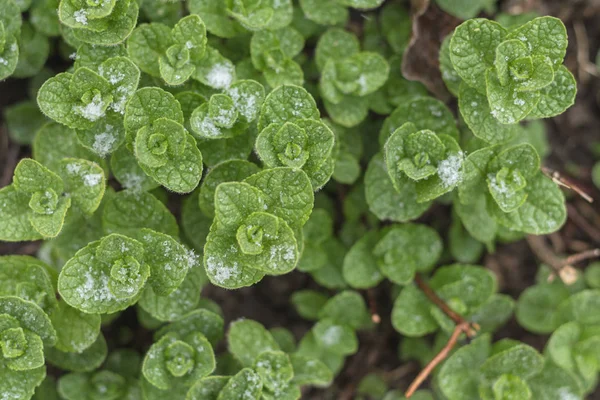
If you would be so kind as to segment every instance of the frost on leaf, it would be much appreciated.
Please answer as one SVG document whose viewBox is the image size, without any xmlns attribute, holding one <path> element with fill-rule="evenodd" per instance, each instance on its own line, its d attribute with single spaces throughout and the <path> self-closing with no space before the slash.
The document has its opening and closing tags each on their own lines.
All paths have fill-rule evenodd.
<svg viewBox="0 0 600 400">
<path fill-rule="evenodd" d="M 90 313 L 112 313 L 126 308 L 137 300 L 150 274 L 149 266 L 144 262 L 144 248 L 140 242 L 117 234 L 112 234 L 98 241 L 91 243 L 76 253 L 64 266 L 59 277 L 58 288 L 64 300 L 70 305 L 82 311 Z"/>
</svg>

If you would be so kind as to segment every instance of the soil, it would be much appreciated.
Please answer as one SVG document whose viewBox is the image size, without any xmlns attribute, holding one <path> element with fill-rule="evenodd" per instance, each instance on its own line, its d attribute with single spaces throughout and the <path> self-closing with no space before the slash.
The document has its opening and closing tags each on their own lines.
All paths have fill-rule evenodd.
<svg viewBox="0 0 600 400">
<path fill-rule="evenodd" d="M 600 75 L 593 62 L 600 46 L 600 0 L 511 0 L 500 2 L 500 10 L 513 13 L 536 11 L 542 15 L 553 15 L 562 19 L 568 29 L 570 40 L 565 64 L 577 77 L 579 88 L 576 104 L 559 117 L 546 121 L 548 137 L 552 150 L 544 165 L 576 185 L 597 201 L 591 204 L 568 189 L 569 218 L 564 228 L 546 239 L 545 254 L 534 254 L 526 241 L 499 245 L 495 253 L 485 255 L 480 262 L 496 273 L 499 279 L 500 291 L 516 298 L 527 287 L 533 284 L 538 262 L 546 256 L 563 257 L 600 246 L 600 191 L 591 183 L 591 167 L 600 157 L 600 109 L 599 105 Z M 318 400 L 355 398 L 355 389 L 361 378 L 372 372 L 382 372 L 391 388 L 405 390 L 419 371 L 418 364 L 400 362 L 398 356 L 399 335 L 391 328 L 390 315 L 393 301 L 391 286 L 385 283 L 365 294 L 381 318 L 381 323 L 373 331 L 360 333 L 360 350 L 349 358 L 331 388 L 305 391 L 303 398 Z M 222 307 L 227 323 L 241 317 L 255 319 L 268 327 L 285 326 L 299 338 L 313 325 L 297 315 L 290 303 L 290 296 L 295 290 L 318 287 L 308 275 L 296 272 L 280 277 L 268 277 L 253 287 L 229 292 L 212 286 L 203 289 L 203 295 L 215 301 Z M 416 34 L 426 35 L 426 39 L 415 38 L 416 45 L 423 46 L 413 53 L 425 54 L 424 59 L 408 54 L 404 67 L 406 72 L 415 71 L 411 63 L 430 63 L 435 66 L 438 42 L 456 21 L 425 0 L 413 0 L 414 9 L 425 15 Z M 130 310 L 122 315 L 104 332 L 111 347 L 130 346 L 143 351 L 151 341 L 150 333 L 137 325 L 134 312 Z M 10 141 L 4 127 L 0 127 L 0 187 L 10 183 L 13 169 L 19 159 L 30 154 L 29 149 Z M 510 337 L 527 343 L 542 350 L 548 337 L 527 333 L 513 319 L 496 334 L 496 338 Z M 0 110 L 26 97 L 26 80 L 11 79 L 0 83 Z M 39 246 L 38 242 L 26 243 L 0 243 L 0 254 L 35 254 Z M 437 81 L 435 68 L 423 68 L 423 73 L 409 76 L 422 80 L 439 98 L 448 99 Z M 450 213 L 446 206 L 438 206 L 422 217 L 422 222 L 435 221 L 437 226 L 447 225 Z M 352 29 L 360 31 L 361 17 L 359 13 L 353 18 Z M 50 63 L 60 69 L 62 64 L 59 59 L 52 59 Z M 589 399 L 600 399 L 600 391 L 596 391 Z M 589 261 L 575 265 L 583 270 Z M 426 18 L 435 12 L 441 18 Z"/>
</svg>

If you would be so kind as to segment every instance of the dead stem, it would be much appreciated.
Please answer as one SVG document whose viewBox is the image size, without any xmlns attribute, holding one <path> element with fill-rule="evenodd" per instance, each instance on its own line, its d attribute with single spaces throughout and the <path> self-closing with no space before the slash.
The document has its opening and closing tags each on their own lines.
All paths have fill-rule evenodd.
<svg viewBox="0 0 600 400">
<path fill-rule="evenodd" d="M 526 239 L 529 246 L 533 252 L 541 261 L 550 266 L 556 276 L 560 277 L 563 282 L 568 285 L 573 283 L 576 279 L 576 274 L 573 273 L 573 265 L 586 260 L 600 257 L 600 249 L 591 249 L 562 258 L 556 255 L 551 248 L 546 244 L 543 236 L 528 235 Z"/>
<path fill-rule="evenodd" d="M 466 323 L 466 329 L 465 333 L 469 337 L 474 337 L 476 334 L 479 328 L 477 324 L 472 324 L 468 322 L 460 315 L 451 309 L 425 282 L 421 276 L 417 274 L 415 278 L 415 282 L 418 286 L 428 298 L 431 301 L 439 308 L 450 318 L 452 319 L 457 326 L 463 326 L 464 328 Z"/>
<path fill-rule="evenodd" d="M 470 324 L 465 321 L 460 324 L 456 325 L 452 334 L 445 346 L 440 351 L 425 367 L 412 382 L 405 394 L 406 399 L 411 397 L 414 393 L 422 384 L 436 367 L 444 360 L 455 346 L 461 334 L 464 333 L 470 329 Z"/>
<path fill-rule="evenodd" d="M 373 289 L 367 289 L 366 292 L 370 311 L 371 315 L 371 319 L 373 323 L 378 324 L 381 322 L 381 318 L 377 310 L 377 303 L 374 294 Z"/>
<path fill-rule="evenodd" d="M 568 178 L 561 175 L 558 171 L 551 169 L 547 167 L 542 167 L 541 169 L 544 174 L 554 181 L 557 185 L 562 186 L 571 190 L 575 192 L 589 203 L 593 203 L 593 198 L 582 189 L 575 183 Z"/>
</svg>

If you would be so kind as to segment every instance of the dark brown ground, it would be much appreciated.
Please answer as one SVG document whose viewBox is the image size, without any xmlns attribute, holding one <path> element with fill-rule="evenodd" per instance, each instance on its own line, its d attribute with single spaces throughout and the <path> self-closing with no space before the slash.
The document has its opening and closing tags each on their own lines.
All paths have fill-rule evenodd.
<svg viewBox="0 0 600 400">
<path fill-rule="evenodd" d="M 499 246 L 495 254 L 486 255 L 480 262 L 498 274 L 501 291 L 517 298 L 524 289 L 532 284 L 540 257 L 565 256 L 600 246 L 600 192 L 592 184 L 590 174 L 594 160 L 600 159 L 600 109 L 598 101 L 600 90 L 600 78 L 593 62 L 600 46 L 600 0 L 510 0 L 501 2 L 501 10 L 516 13 L 533 10 L 543 15 L 553 15 L 563 19 L 571 37 L 565 64 L 575 75 L 579 83 L 579 91 L 575 105 L 562 115 L 547 122 L 547 131 L 553 152 L 544 164 L 574 182 L 598 201 L 591 204 L 569 191 L 569 221 L 560 232 L 550 236 L 543 254 L 534 255 L 526 241 Z M 418 365 L 411 363 L 400 363 L 397 353 L 399 335 L 392 329 L 389 318 L 393 301 L 389 285 L 383 284 L 373 290 L 378 312 L 382 317 L 382 322 L 374 331 L 360 333 L 360 351 L 349 359 L 330 389 L 305 392 L 304 399 L 352 399 L 357 382 L 369 372 L 383 372 L 390 387 L 404 390 L 418 372 Z M 295 290 L 317 286 L 306 274 L 294 272 L 282 277 L 269 277 L 253 287 L 234 291 L 227 291 L 213 287 L 204 288 L 203 294 L 217 302 L 223 309 L 227 323 L 240 317 L 255 319 L 268 327 L 284 326 L 292 330 L 299 339 L 313 324 L 301 319 L 291 307 L 290 296 Z M 414 72 L 411 63 L 429 63 L 431 67 L 435 67 L 438 42 L 446 32 L 453 28 L 454 19 L 435 9 L 427 9 L 427 0 L 413 0 L 415 9 L 424 15 L 419 23 L 416 41 L 418 51 L 407 54 L 405 72 Z M 149 342 L 149 333 L 136 326 L 134 313 L 127 312 L 104 332 L 112 346 L 125 346 Z M 11 143 L 4 128 L 0 128 L 0 187 L 10 183 L 13 169 L 19 159 L 29 155 L 29 149 Z M 513 319 L 496 334 L 498 338 L 509 337 L 523 341 L 541 350 L 548 337 L 530 334 L 519 327 Z M 0 84 L 0 112 L 8 105 L 26 97 L 26 82 L 21 80 L 8 80 Z M 0 254 L 34 254 L 39 243 L 0 243 Z M 415 69 L 421 80 L 441 98 L 447 98 L 440 87 L 434 68 Z M 423 219 L 440 221 L 449 218 L 448 210 L 441 206 L 430 211 Z M 360 15 L 352 25 L 353 30 L 360 31 Z M 131 327 L 130 335 L 122 335 L 120 327 Z M 589 399 L 600 399 L 600 391 L 596 391 Z M 585 268 L 587 262 L 577 264 L 577 268 Z"/>
</svg>

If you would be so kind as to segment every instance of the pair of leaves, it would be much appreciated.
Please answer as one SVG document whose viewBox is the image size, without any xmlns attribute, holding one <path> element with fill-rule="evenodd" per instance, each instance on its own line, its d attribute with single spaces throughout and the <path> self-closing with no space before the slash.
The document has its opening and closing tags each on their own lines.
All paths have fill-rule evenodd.
<svg viewBox="0 0 600 400">
<path fill-rule="evenodd" d="M 388 78 L 390 68 L 386 60 L 380 54 L 372 52 L 360 52 L 357 43 L 357 39 L 351 34 L 336 28 L 333 28 L 324 34 L 317 43 L 316 54 L 317 65 L 322 71 L 319 85 L 321 94 L 324 99 L 324 105 L 333 121 L 345 127 L 352 127 L 363 121 L 367 115 L 369 107 L 369 102 L 367 96 L 375 92 L 383 86 Z"/>
<path fill-rule="evenodd" d="M 112 120 L 125 112 L 125 105 L 134 94 L 137 87 L 141 71 L 127 58 L 123 57 L 108 58 L 98 66 L 98 73 L 87 67 L 78 68 L 72 73 L 67 72 L 61 73 L 51 78 L 43 84 L 38 93 L 37 100 L 41 111 L 50 118 L 73 129 L 86 130 L 91 130 L 100 135 L 107 126 L 103 125 L 105 117 Z"/>
<path fill-rule="evenodd" d="M 204 251 L 204 263 L 209 278 L 213 284 L 228 288 L 234 288 L 251 285 L 260 280 L 265 274 L 278 275 L 289 272 L 296 266 L 299 256 L 299 243 L 302 239 L 300 230 L 308 218 L 313 206 L 314 196 L 308 177 L 301 171 L 288 168 L 276 168 L 265 170 L 250 176 L 242 182 L 226 182 L 217 186 L 215 193 L 215 218 L 210 231 Z"/>
<path fill-rule="evenodd" d="M 478 204 L 500 224 L 512 230 L 533 234 L 546 234 L 556 231 L 564 223 L 566 216 L 563 194 L 555 183 L 543 175 L 539 168 L 539 156 L 530 144 L 522 144 L 502 149 L 497 146 L 484 148 L 472 153 L 464 160 L 464 178 L 459 188 L 459 198 L 463 205 L 458 208 L 460 214 L 460 207 Z M 466 227 L 473 234 L 470 228 L 471 223 L 467 219 L 463 219 Z"/>
<path fill-rule="evenodd" d="M 416 273 L 429 271 L 435 264 L 439 258 L 442 250 L 442 241 L 436 231 L 424 225 L 410 224 L 402 224 L 383 229 L 379 232 L 375 231 L 368 233 L 354 244 L 344 259 L 343 271 L 344 277 L 352 287 L 361 288 L 367 288 L 375 286 L 385 277 L 397 284 L 406 284 L 412 281 Z"/>
<path fill-rule="evenodd" d="M 258 124 L 260 131 L 256 141 L 256 152 L 268 168 L 287 167 L 302 170 L 307 174 L 315 191 L 322 187 L 331 177 L 335 164 L 333 157 L 335 138 L 333 133 L 327 125 L 318 119 L 319 113 L 313 98 L 306 90 L 297 86 L 285 85 L 277 88 L 268 95 L 261 110 Z"/>
<path fill-rule="evenodd" d="M 138 240 L 117 234 L 111 234 L 82 248 L 64 266 L 58 279 L 58 288 L 62 297 L 69 305 L 87 313 L 102 314 L 115 313 L 138 301 L 147 280 L 154 292 L 160 295 L 168 295 L 176 290 L 182 283 L 188 271 L 195 263 L 195 258 L 190 256 L 186 249 L 169 236 L 147 229 L 142 229 L 136 237 Z"/>
<path fill-rule="evenodd" d="M 470 265 L 455 264 L 437 269 L 429 283 L 430 287 L 454 310 L 461 315 L 467 317 L 477 312 L 478 308 L 483 307 L 490 299 L 496 290 L 496 281 L 494 276 L 483 267 Z M 436 331 L 440 328 L 445 331 L 450 332 L 454 329 L 454 323 L 433 304 L 428 299 L 424 293 L 415 286 L 409 285 L 402 290 L 395 302 L 392 314 L 392 324 L 396 330 L 407 336 L 414 337 L 419 337 Z M 501 320 L 509 317 L 513 306 L 509 306 L 508 313 L 503 310 Z"/>
<path fill-rule="evenodd" d="M 199 183 L 202 172 L 202 154 L 196 145 L 196 141 L 188 132 L 183 125 L 183 117 L 181 106 L 173 95 L 157 87 L 151 87 L 138 90 L 127 104 L 124 121 L 125 128 L 127 132 L 127 141 L 131 146 L 136 159 L 144 173 L 168 189 L 178 193 L 187 193 L 193 190 Z"/>
<path fill-rule="evenodd" d="M 98 208 L 105 189 L 105 179 L 103 170 L 95 163 L 81 159 L 67 159 L 60 161 L 60 176 L 32 159 L 24 159 L 16 166 L 12 184 L 0 190 L 0 213 L 1 239 L 8 241 L 36 240 L 44 237 L 49 238 L 56 237 L 61 230 L 68 210 L 72 206 L 87 214 L 91 214 Z"/>
<path fill-rule="evenodd" d="M 302 68 L 294 59 L 302 50 L 304 46 L 304 39 L 300 32 L 291 27 L 286 27 L 276 30 L 266 30 L 254 33 L 250 43 L 250 51 L 252 63 L 255 68 L 262 73 L 269 86 L 275 88 L 281 85 L 297 85 L 301 86 L 304 82 L 304 73 Z"/>
<path fill-rule="evenodd" d="M 0 8 L 0 81 L 12 75 L 16 68 L 19 58 L 19 46 L 17 40 L 22 24 L 21 13 L 17 4 L 12 0 L 8 0 L 3 2 Z"/>
<path fill-rule="evenodd" d="M 300 0 L 300 6 L 306 18 L 320 25 L 343 25 L 349 19 L 349 12 L 348 7 L 356 8 L 362 10 L 366 10 L 379 7 L 383 2 L 383 0 L 326 0 L 322 1 L 312 0 Z"/>
<path fill-rule="evenodd" d="M 230 38 L 246 30 L 252 31 L 273 30 L 279 29 L 285 27 L 292 22 L 293 8 L 291 0 L 275 1 L 277 0 L 267 0 L 257 1 L 249 0 L 231 1 L 209 0 L 190 0 L 189 5 L 190 12 L 200 15 L 204 19 L 208 31 L 217 36 L 225 38 Z"/>
<path fill-rule="evenodd" d="M 416 182 L 415 186 L 418 202 L 428 202 L 449 192 L 459 185 L 463 178 L 463 172 L 462 168 L 464 159 L 463 153 L 458 144 L 452 137 L 444 134 L 439 135 L 429 130 L 419 130 L 410 122 L 403 125 L 392 134 L 385 145 L 385 157 L 388 171 L 395 188 L 399 191 L 410 181 Z"/>
<path fill-rule="evenodd" d="M 544 358 L 534 349 L 527 345 L 507 339 L 490 346 L 490 336 L 486 335 L 477 339 L 472 343 L 459 349 L 443 365 L 437 378 L 441 392 L 449 399 L 460 399 L 466 396 L 487 399 L 504 399 L 517 398 L 521 399 L 538 398 L 559 399 L 565 395 L 575 398 L 581 398 L 580 392 L 574 379 L 563 370 L 550 362 L 544 362 Z"/>
<path fill-rule="evenodd" d="M 6 370 L 11 370 L 16 372 L 33 370 L 35 376 L 35 370 L 44 367 L 44 345 L 50 346 L 54 345 L 57 339 L 56 332 L 52 325 L 50 320 L 43 310 L 34 303 L 15 296 L 7 296 L 1 295 L 0 300 L 0 363 L 3 374 L 11 374 Z M 27 384 L 27 379 L 22 383 Z"/>
<path fill-rule="evenodd" d="M 503 141 L 510 133 L 500 124 L 514 124 L 526 118 L 547 118 L 560 114 L 573 104 L 576 92 L 576 85 L 573 76 L 562 64 L 567 45 L 566 29 L 559 19 L 551 17 L 536 18 L 509 32 L 498 23 L 484 19 L 474 19 L 467 21 L 456 28 L 448 47 L 449 57 L 452 67 L 445 63 L 446 70 L 457 74 L 464 82 L 458 90 L 460 110 L 467 123 L 476 135 L 488 141 L 496 143 Z M 467 87 L 474 89 L 480 96 L 471 91 Z M 453 74 L 448 78 L 456 81 Z M 456 93 L 456 82 L 452 88 Z M 496 121 L 488 119 L 490 114 Z"/>
<path fill-rule="evenodd" d="M 102 46 L 109 46 L 121 43 L 130 35 L 137 22 L 139 11 L 139 4 L 133 0 L 125 0 L 121 1 L 113 0 L 90 2 L 83 0 L 61 0 L 58 9 L 58 15 L 61 23 L 72 30 L 72 35 L 79 41 Z"/>
<path fill-rule="evenodd" d="M 203 103 L 192 112 L 189 120 L 192 131 L 198 138 L 210 140 L 231 138 L 246 133 L 249 124 L 256 120 L 265 97 L 264 87 L 259 83 L 253 80 L 239 80 L 231 85 L 222 93 L 212 95 L 208 102 Z"/>
</svg>

